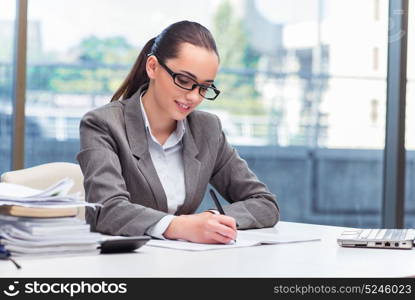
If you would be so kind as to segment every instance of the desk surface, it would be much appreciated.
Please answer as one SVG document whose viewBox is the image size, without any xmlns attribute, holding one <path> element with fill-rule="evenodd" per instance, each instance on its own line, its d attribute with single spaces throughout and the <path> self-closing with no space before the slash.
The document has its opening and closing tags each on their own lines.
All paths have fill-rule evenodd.
<svg viewBox="0 0 415 300">
<path fill-rule="evenodd" d="M 343 248 L 338 246 L 336 240 L 344 228 L 340 227 L 284 222 L 280 222 L 276 227 L 259 230 L 267 232 L 313 233 L 321 235 L 322 241 L 291 244 L 271 245 L 199 252 L 193 252 L 144 246 L 135 253 L 45 258 L 18 258 L 23 269 L 17 270 L 12 263 L 7 261 L 0 261 L 0 277 L 398 277 L 415 276 L 415 250 L 396 250 Z"/>
</svg>

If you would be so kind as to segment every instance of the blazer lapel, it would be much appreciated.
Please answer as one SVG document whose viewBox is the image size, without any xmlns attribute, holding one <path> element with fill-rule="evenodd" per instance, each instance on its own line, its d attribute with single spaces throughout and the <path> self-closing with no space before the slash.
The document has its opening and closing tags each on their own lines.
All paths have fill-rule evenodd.
<svg viewBox="0 0 415 300">
<path fill-rule="evenodd" d="M 192 133 L 188 124 L 186 119 L 185 124 L 186 129 L 183 138 L 183 156 L 184 168 L 185 186 L 186 192 L 185 201 L 176 214 L 180 214 L 182 213 L 186 214 L 192 211 L 192 205 L 195 205 L 193 197 L 198 185 L 201 162 L 195 157 L 199 152 L 197 147 L 194 141 Z"/>
<path fill-rule="evenodd" d="M 127 136 L 132 153 L 138 160 L 138 167 L 142 174 L 146 179 L 155 199 L 157 205 L 157 209 L 162 211 L 167 212 L 167 199 L 163 188 L 152 161 L 151 156 L 148 150 L 148 144 L 145 126 L 139 101 L 141 93 L 147 86 L 142 86 L 132 97 L 126 100 L 123 100 L 125 107 L 124 112 Z"/>
</svg>

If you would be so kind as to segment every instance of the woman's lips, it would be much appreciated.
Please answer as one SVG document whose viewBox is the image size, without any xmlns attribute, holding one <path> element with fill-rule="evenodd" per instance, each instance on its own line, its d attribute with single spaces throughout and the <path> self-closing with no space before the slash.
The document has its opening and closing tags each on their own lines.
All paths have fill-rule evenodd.
<svg viewBox="0 0 415 300">
<path fill-rule="evenodd" d="M 181 112 L 189 112 L 191 108 L 192 107 L 185 104 L 181 103 L 177 101 L 175 101 L 175 102 L 177 106 Z"/>
</svg>

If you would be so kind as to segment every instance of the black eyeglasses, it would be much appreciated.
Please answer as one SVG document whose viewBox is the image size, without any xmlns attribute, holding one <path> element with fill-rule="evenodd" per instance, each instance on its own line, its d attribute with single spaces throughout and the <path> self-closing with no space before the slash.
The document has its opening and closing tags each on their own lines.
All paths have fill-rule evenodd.
<svg viewBox="0 0 415 300">
<path fill-rule="evenodd" d="M 160 65 L 170 74 L 173 79 L 174 83 L 179 87 L 186 90 L 193 90 L 197 87 L 199 87 L 199 94 L 204 98 L 208 100 L 215 100 L 220 93 L 220 92 L 213 84 L 209 86 L 197 83 L 193 78 L 184 74 L 174 72 L 168 67 L 160 60 L 156 57 Z"/>
</svg>

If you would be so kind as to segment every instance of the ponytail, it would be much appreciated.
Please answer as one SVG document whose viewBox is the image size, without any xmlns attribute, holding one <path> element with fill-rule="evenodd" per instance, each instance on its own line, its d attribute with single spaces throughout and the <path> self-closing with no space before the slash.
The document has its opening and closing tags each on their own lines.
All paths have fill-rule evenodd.
<svg viewBox="0 0 415 300">
<path fill-rule="evenodd" d="M 146 69 L 147 55 L 150 53 L 155 40 L 155 38 L 151 38 L 145 45 L 141 51 L 128 75 L 122 84 L 119 88 L 114 94 L 110 102 L 129 98 L 143 85 L 149 82 L 149 78 L 147 74 Z"/>
</svg>

